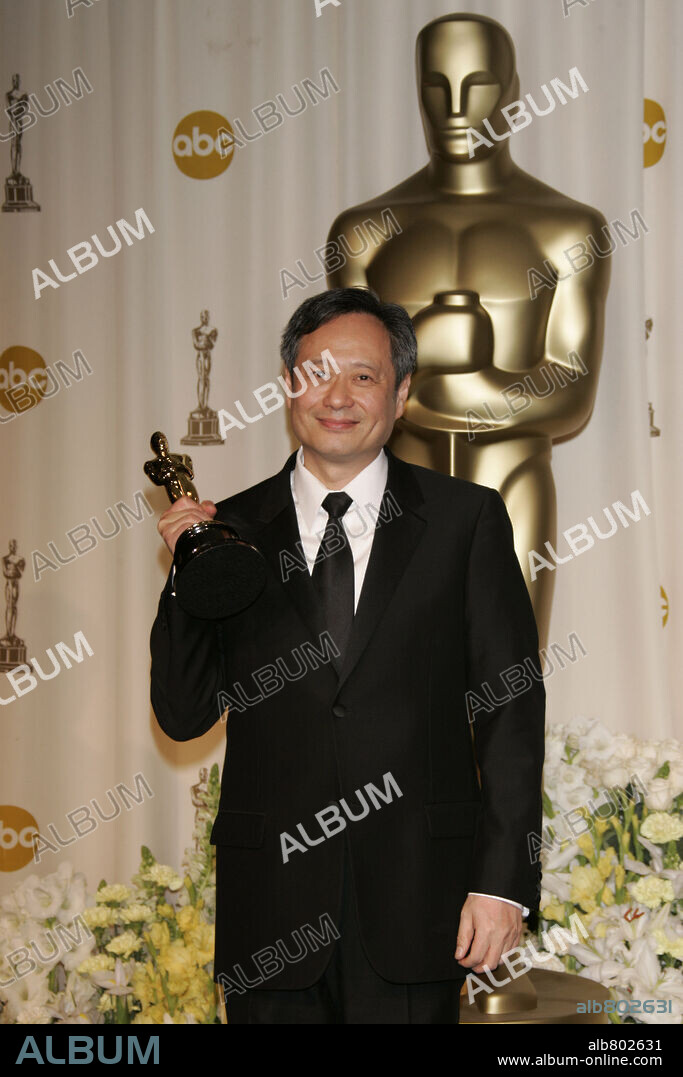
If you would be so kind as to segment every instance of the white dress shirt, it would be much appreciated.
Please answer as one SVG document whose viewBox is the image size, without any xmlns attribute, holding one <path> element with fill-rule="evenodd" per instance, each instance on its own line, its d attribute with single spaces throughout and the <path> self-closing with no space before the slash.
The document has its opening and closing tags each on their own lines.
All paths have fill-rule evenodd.
<svg viewBox="0 0 683 1077">
<path fill-rule="evenodd" d="M 387 479 L 388 459 L 382 448 L 376 458 L 348 483 L 343 489 L 352 499 L 352 503 L 341 519 L 353 557 L 354 577 L 354 614 L 357 607 L 369 559 L 381 502 Z M 305 467 L 303 445 L 297 452 L 295 465 L 290 472 L 291 489 L 296 511 L 301 541 L 310 574 L 327 524 L 328 514 L 321 504 L 330 491 L 316 476 Z M 529 909 L 514 901 L 492 895 L 474 895 L 489 896 L 521 908 L 523 916 L 528 916 Z"/>
</svg>

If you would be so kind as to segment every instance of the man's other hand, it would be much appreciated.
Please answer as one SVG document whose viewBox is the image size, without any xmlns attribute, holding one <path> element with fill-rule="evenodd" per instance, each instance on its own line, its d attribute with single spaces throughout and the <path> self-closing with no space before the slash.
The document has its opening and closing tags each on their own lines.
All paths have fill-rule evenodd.
<svg viewBox="0 0 683 1077">
<path fill-rule="evenodd" d="M 502 955 L 517 946 L 521 937 L 522 927 L 521 910 L 510 904 L 490 897 L 469 894 L 462 908 L 457 938 L 457 947 L 454 955 L 459 964 L 478 973 L 484 971 L 484 965 L 493 972 L 499 964 Z"/>
<path fill-rule="evenodd" d="M 177 540 L 180 534 L 189 527 L 199 522 L 212 519 L 217 511 L 216 506 L 212 501 L 206 500 L 199 503 L 189 496 L 183 496 L 173 503 L 161 516 L 156 527 L 173 556 Z"/>
</svg>

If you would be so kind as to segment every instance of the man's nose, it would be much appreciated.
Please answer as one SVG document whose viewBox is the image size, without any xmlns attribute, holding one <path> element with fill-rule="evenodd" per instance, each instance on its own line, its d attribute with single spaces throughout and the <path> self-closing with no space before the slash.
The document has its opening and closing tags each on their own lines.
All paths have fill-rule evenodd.
<svg viewBox="0 0 683 1077">
<path fill-rule="evenodd" d="M 346 380 L 338 375 L 332 375 L 329 380 L 328 386 L 323 398 L 323 402 L 327 405 L 334 408 L 339 408 L 351 405 L 353 401 L 349 386 Z"/>
</svg>

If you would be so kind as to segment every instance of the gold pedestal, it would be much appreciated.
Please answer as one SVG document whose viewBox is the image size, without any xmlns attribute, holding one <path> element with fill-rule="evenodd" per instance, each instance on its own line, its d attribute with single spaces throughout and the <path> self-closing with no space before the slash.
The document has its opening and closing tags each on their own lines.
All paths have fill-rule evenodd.
<svg viewBox="0 0 683 1077">
<path fill-rule="evenodd" d="M 517 980 L 498 988 L 490 994 L 481 992 L 469 1003 L 466 980 L 461 993 L 460 1010 L 460 1024 L 494 1025 L 505 1024 L 609 1024 L 608 1014 L 603 1013 L 577 1013 L 577 1003 L 586 1004 L 589 1000 L 603 1003 L 611 998 L 609 991 L 602 985 L 594 981 L 568 973 L 563 973 L 534 968 Z"/>
</svg>

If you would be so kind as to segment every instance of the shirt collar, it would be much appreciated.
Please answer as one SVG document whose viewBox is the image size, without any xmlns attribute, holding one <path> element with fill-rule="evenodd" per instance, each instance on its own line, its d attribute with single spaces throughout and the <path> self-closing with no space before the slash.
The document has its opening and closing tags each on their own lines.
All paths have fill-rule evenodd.
<svg viewBox="0 0 683 1077">
<path fill-rule="evenodd" d="M 312 529 L 314 521 L 324 499 L 331 491 L 310 471 L 304 465 L 304 450 L 302 444 L 297 451 L 295 464 L 290 473 L 292 493 L 308 531 Z M 372 505 L 378 513 L 386 484 L 388 469 L 387 455 L 382 447 L 375 459 L 369 464 L 342 489 L 350 496 L 360 511 L 364 510 L 368 504 Z"/>
</svg>

